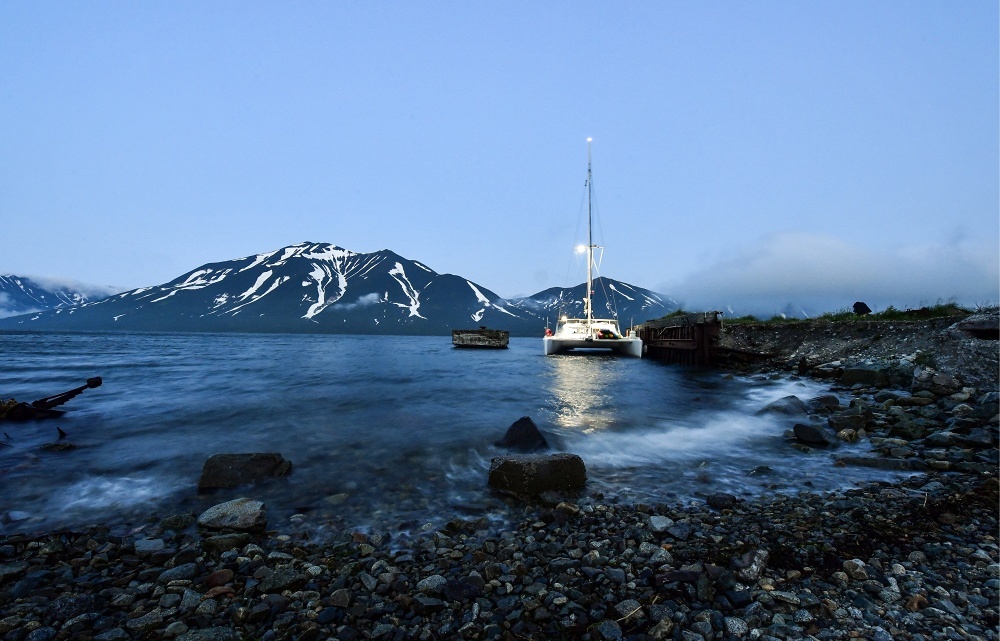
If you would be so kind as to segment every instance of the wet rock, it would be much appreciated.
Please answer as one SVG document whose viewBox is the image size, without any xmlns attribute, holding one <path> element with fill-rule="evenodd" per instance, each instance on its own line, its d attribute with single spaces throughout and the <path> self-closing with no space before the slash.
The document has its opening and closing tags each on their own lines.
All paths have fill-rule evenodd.
<svg viewBox="0 0 1000 641">
<path fill-rule="evenodd" d="M 534 457 L 497 457 L 492 460 L 488 481 L 490 487 L 522 496 L 536 496 L 549 491 L 578 491 L 583 489 L 586 483 L 586 470 L 584 462 L 579 456 L 571 454 L 555 454 L 550 456 Z"/>
<path fill-rule="evenodd" d="M 843 385 L 847 387 L 858 385 L 866 387 L 884 387 L 890 384 L 888 375 L 883 370 L 867 367 L 845 367 L 841 374 L 839 382 Z"/>
<path fill-rule="evenodd" d="M 839 444 L 836 435 L 824 427 L 817 425 L 796 423 L 793 427 L 793 432 L 797 440 L 805 444 L 825 446 Z"/>
<path fill-rule="evenodd" d="M 22 575 L 28 567 L 27 563 L 23 561 L 15 561 L 15 562 L 0 564 L 0 584 L 12 578 Z"/>
<path fill-rule="evenodd" d="M 850 443 L 856 443 L 859 439 L 859 434 L 858 430 L 852 429 L 843 429 L 836 433 L 838 438 L 843 441 Z"/>
<path fill-rule="evenodd" d="M 602 641 L 620 641 L 623 637 L 621 626 L 615 620 L 605 619 L 598 624 L 592 631 L 593 638 Z"/>
<path fill-rule="evenodd" d="M 509 427 L 503 438 L 496 442 L 496 446 L 518 452 L 530 452 L 548 449 L 548 444 L 544 436 L 530 417 L 525 416 L 520 418 Z"/>
<path fill-rule="evenodd" d="M 794 395 L 790 395 L 769 403 L 763 408 L 757 411 L 755 415 L 776 414 L 793 416 L 804 415 L 808 413 L 808 406 L 800 399 Z"/>
<path fill-rule="evenodd" d="M 442 593 L 447 583 L 447 579 L 440 575 L 436 574 L 427 577 L 418 582 L 416 586 L 417 590 L 423 593 L 435 595 Z"/>
<path fill-rule="evenodd" d="M 769 555 L 769 551 L 762 549 L 757 549 L 748 552 L 741 556 L 732 560 L 732 565 L 735 569 L 735 574 L 740 580 L 752 582 L 756 581 L 760 577 L 766 566 Z"/>
<path fill-rule="evenodd" d="M 230 627 L 220 627 L 222 626 L 189 631 L 177 637 L 177 641 L 240 641 L 243 637 Z"/>
<path fill-rule="evenodd" d="M 244 497 L 213 506 L 199 516 L 197 522 L 200 527 L 211 529 L 229 529 L 252 532 L 265 530 L 267 523 L 267 518 L 263 502 Z"/>
<path fill-rule="evenodd" d="M 291 472 L 292 463 L 277 453 L 247 453 L 245 454 L 217 454 L 210 457 L 204 464 L 198 485 L 199 490 L 207 490 L 225 488 L 233 488 L 287 475 Z"/>
<path fill-rule="evenodd" d="M 850 428 L 856 432 L 865 428 L 866 422 L 863 416 L 859 414 L 839 414 L 828 417 L 828 423 L 829 427 L 836 432 L 839 432 Z"/>
<path fill-rule="evenodd" d="M 841 407 L 840 400 L 837 396 L 831 395 L 822 395 L 809 400 L 808 405 L 814 409 L 819 410 L 827 410 L 829 411 L 838 409 Z"/>
<path fill-rule="evenodd" d="M 250 542 L 251 538 L 250 534 L 241 532 L 222 534 L 207 537 L 202 540 L 202 546 L 206 551 L 213 552 L 221 552 L 241 548 Z"/>
<path fill-rule="evenodd" d="M 726 493 L 714 493 L 707 497 L 706 502 L 709 506 L 719 510 L 732 509 L 735 505 L 737 500 L 734 495 Z"/>
<path fill-rule="evenodd" d="M 913 465 L 906 459 L 898 458 L 871 456 L 840 456 L 836 457 L 838 464 L 873 468 L 885 470 L 909 470 L 914 469 Z"/>
<path fill-rule="evenodd" d="M 197 574 L 198 568 L 197 564 L 192 562 L 180 565 L 166 570 L 161 573 L 157 580 L 161 583 L 168 583 L 177 580 L 192 580 Z"/>
<path fill-rule="evenodd" d="M 295 589 L 301 587 L 308 581 L 308 577 L 290 566 L 281 566 L 276 569 L 265 568 L 259 579 L 259 588 L 262 592 L 269 593 L 279 593 L 285 590 Z"/>
<path fill-rule="evenodd" d="M 937 396 L 947 396 L 961 391 L 963 385 L 957 378 L 952 375 L 936 371 L 931 368 L 919 368 L 914 371 L 913 381 L 910 389 L 914 392 L 927 391 Z"/>
</svg>

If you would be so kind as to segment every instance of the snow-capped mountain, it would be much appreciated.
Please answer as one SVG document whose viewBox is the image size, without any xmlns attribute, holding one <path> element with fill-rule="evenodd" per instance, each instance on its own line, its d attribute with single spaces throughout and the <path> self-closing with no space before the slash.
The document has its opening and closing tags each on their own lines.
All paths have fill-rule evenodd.
<svg viewBox="0 0 1000 641">
<path fill-rule="evenodd" d="M 456 275 L 439 274 L 418 261 L 406 259 L 388 250 L 360 254 L 330 244 L 302 243 L 264 254 L 204 265 L 162 285 L 124 292 L 99 301 L 1 320 L 0 328 L 17 329 L 96 331 L 217 331 L 386 334 L 447 334 L 451 329 L 484 326 L 508 330 L 517 335 L 541 335 L 548 316 L 554 324 L 562 300 L 566 312 L 572 315 L 582 310 L 583 285 L 569 290 L 551 289 L 528 298 L 506 301 L 485 287 Z M 602 316 L 607 304 L 600 294 L 614 292 L 622 322 L 659 317 L 672 311 L 671 301 L 655 293 L 602 277 L 596 284 L 595 314 Z"/>
<path fill-rule="evenodd" d="M 592 299 L 594 318 L 617 318 L 624 327 L 661 317 L 680 308 L 673 299 L 654 292 L 605 277 L 594 279 Z M 549 288 L 530 297 L 511 301 L 516 308 L 528 310 L 544 318 L 549 318 L 554 326 L 557 316 L 583 317 L 586 285 L 583 283 L 571 288 Z"/>
<path fill-rule="evenodd" d="M 98 300 L 119 291 L 113 288 L 73 282 L 58 282 L 50 279 L 12 275 L 0 275 L 0 318 L 86 303 L 93 300 Z"/>
</svg>

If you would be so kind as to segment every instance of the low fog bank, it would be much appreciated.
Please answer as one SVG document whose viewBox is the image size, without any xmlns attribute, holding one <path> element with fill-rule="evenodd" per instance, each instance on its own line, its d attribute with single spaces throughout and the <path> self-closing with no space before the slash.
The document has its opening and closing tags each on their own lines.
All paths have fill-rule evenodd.
<svg viewBox="0 0 1000 641">
<path fill-rule="evenodd" d="M 855 301 L 864 301 L 876 312 L 892 306 L 902 310 L 951 301 L 967 307 L 995 305 L 1000 298 L 1000 251 L 995 243 L 959 241 L 925 246 L 904 246 L 880 250 L 852 245 L 836 237 L 798 233 L 784 233 L 770 236 L 730 258 L 722 259 L 698 269 L 677 282 L 658 285 L 658 291 L 668 292 L 689 311 L 718 310 L 737 317 L 750 314 L 763 318 L 779 315 L 809 317 L 850 308 Z"/>
</svg>

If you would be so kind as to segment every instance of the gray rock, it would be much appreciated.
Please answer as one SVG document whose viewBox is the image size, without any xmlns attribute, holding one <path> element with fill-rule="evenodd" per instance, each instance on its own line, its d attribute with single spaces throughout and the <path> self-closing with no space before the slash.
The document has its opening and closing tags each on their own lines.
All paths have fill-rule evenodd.
<svg viewBox="0 0 1000 641">
<path fill-rule="evenodd" d="M 292 468 L 292 463 L 277 453 L 248 453 L 244 454 L 219 454 L 211 456 L 204 464 L 198 486 L 199 490 L 229 488 L 255 483 L 266 479 L 282 477 L 288 475 Z"/>
<path fill-rule="evenodd" d="M 240 549 L 250 542 L 250 534 L 243 532 L 236 533 L 220 534 L 203 538 L 202 542 L 202 546 L 206 551 L 213 552 L 224 552 L 229 550 Z"/>
<path fill-rule="evenodd" d="M 334 591 L 330 597 L 330 605 L 341 608 L 346 608 L 350 605 L 352 594 L 350 590 L 343 588 Z"/>
<path fill-rule="evenodd" d="M 662 533 L 666 532 L 668 528 L 674 524 L 673 520 L 667 517 L 656 515 L 649 516 L 649 526 L 651 531 L 655 533 Z"/>
<path fill-rule="evenodd" d="M 230 627 L 220 627 L 222 626 L 189 631 L 177 637 L 177 641 L 239 641 L 243 638 Z"/>
<path fill-rule="evenodd" d="M 197 564 L 192 562 L 180 565 L 162 572 L 157 579 L 160 583 L 167 583 L 176 580 L 189 580 L 194 579 L 197 573 Z"/>
<path fill-rule="evenodd" d="M 689 538 L 693 530 L 692 526 L 690 524 L 683 522 L 678 522 L 667 528 L 667 532 L 677 539 L 682 540 Z"/>
<path fill-rule="evenodd" d="M 198 517 L 198 526 L 210 529 L 231 529 L 245 531 L 261 531 L 266 528 L 267 518 L 263 503 L 249 498 L 239 498 L 234 500 L 219 504 L 208 509 Z"/>
<path fill-rule="evenodd" d="M 936 371 L 931 368 L 919 368 L 914 371 L 913 381 L 911 387 L 912 392 L 924 391 L 928 391 L 937 396 L 949 396 L 961 390 L 963 386 L 961 382 L 952 375 Z"/>
<path fill-rule="evenodd" d="M 24 573 L 28 567 L 28 563 L 21 561 L 17 561 L 10 563 L 0 564 L 0 583 Z"/>
<path fill-rule="evenodd" d="M 668 617 L 662 617 L 658 623 L 649 630 L 648 634 L 656 641 L 665 641 L 672 638 L 672 633 L 674 626 L 673 621 Z"/>
<path fill-rule="evenodd" d="M 856 431 L 865 428 L 866 424 L 863 416 L 856 414 L 841 414 L 831 415 L 827 420 L 829 427 L 835 432 L 839 432 L 847 429 L 851 429 Z"/>
<path fill-rule="evenodd" d="M 444 601 L 424 594 L 418 594 L 413 597 L 414 607 L 417 613 L 423 615 L 432 614 L 442 610 L 448 605 Z"/>
<path fill-rule="evenodd" d="M 165 542 L 161 539 L 139 539 L 134 542 L 134 549 L 136 554 L 140 556 L 148 556 L 165 548 Z"/>
<path fill-rule="evenodd" d="M 836 434 L 819 425 L 806 424 L 796 423 L 793 427 L 793 433 L 798 441 L 811 445 L 834 445 L 838 443 Z"/>
<path fill-rule="evenodd" d="M 769 555 L 768 551 L 761 549 L 757 549 L 746 553 L 740 557 L 733 559 L 732 564 L 736 570 L 736 575 L 740 580 L 748 582 L 755 582 L 761 575 L 766 566 Z"/>
<path fill-rule="evenodd" d="M 627 622 L 627 620 L 642 617 L 642 607 L 640 603 L 634 599 L 627 599 L 620 602 L 615 605 L 615 611 L 617 612 L 619 621 Z"/>
<path fill-rule="evenodd" d="M 593 638 L 602 641 L 617 641 L 623 638 L 621 628 L 617 622 L 609 619 L 605 619 L 592 630 L 592 634 Z"/>
<path fill-rule="evenodd" d="M 757 411 L 756 415 L 770 414 L 768 413 L 794 416 L 797 415 L 804 415 L 808 413 L 808 406 L 800 399 L 794 395 L 790 395 L 769 403 L 763 408 Z"/>
<path fill-rule="evenodd" d="M 161 611 L 155 610 L 146 614 L 136 618 L 130 619 L 126 622 L 125 627 L 129 630 L 140 633 L 148 633 L 157 628 L 162 626 L 164 621 Z"/>
<path fill-rule="evenodd" d="M 735 505 L 737 500 L 734 495 L 726 493 L 715 493 L 707 496 L 706 503 L 711 507 L 719 510 L 732 509 Z"/>
<path fill-rule="evenodd" d="M 440 594 L 444 589 L 448 581 L 441 575 L 436 574 L 427 577 L 417 583 L 417 591 L 427 594 Z"/>
<path fill-rule="evenodd" d="M 725 632 L 730 635 L 740 637 L 745 636 L 749 631 L 749 626 L 742 618 L 730 616 L 723 619 Z"/>
<path fill-rule="evenodd" d="M 26 637 L 25 641 L 51 641 L 57 634 L 57 629 L 46 626 L 45 627 L 41 627 L 31 631 Z"/>
<path fill-rule="evenodd" d="M 266 572 L 260 579 L 259 589 L 264 592 L 269 593 L 279 593 L 287 589 L 294 589 L 300 587 L 308 582 L 308 577 L 291 566 L 281 566 L 271 572 Z"/>
<path fill-rule="evenodd" d="M 579 456 L 571 454 L 555 454 L 550 456 L 532 457 L 497 457 L 492 460 L 488 482 L 491 488 L 525 496 L 536 496 L 548 491 L 578 491 L 583 489 L 587 480 L 585 464 Z"/>
</svg>

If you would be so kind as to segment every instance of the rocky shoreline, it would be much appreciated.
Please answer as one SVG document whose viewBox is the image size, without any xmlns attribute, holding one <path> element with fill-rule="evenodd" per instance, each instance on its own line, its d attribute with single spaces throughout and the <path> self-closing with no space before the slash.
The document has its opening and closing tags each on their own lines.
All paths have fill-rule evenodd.
<svg viewBox="0 0 1000 641">
<path fill-rule="evenodd" d="M 598 494 L 546 495 L 527 503 L 511 499 L 509 510 L 517 516 L 499 526 L 485 518 L 451 520 L 444 529 L 407 541 L 378 533 L 346 532 L 337 540 L 316 545 L 304 533 L 267 530 L 265 507 L 250 499 L 219 506 L 202 515 L 184 514 L 152 519 L 138 528 L 101 527 L 0 538 L 0 639 L 6 641 L 175 639 L 385 639 L 673 639 L 691 641 L 718 639 L 996 639 L 1000 630 L 1000 549 L 998 545 L 998 399 L 996 378 L 978 364 L 965 376 L 963 356 L 908 347 L 881 337 L 866 342 L 889 356 L 798 341 L 796 348 L 756 367 L 760 376 L 818 375 L 854 398 L 845 408 L 835 396 L 784 400 L 766 410 L 795 414 L 799 422 L 788 443 L 805 454 L 849 439 L 869 442 L 872 455 L 840 459 L 838 465 L 868 465 L 915 472 L 899 483 L 876 483 L 840 492 L 773 495 L 747 501 L 719 493 L 698 504 L 624 505 Z M 997 356 L 997 341 L 979 341 L 971 347 L 930 336 L 924 343 Z M 954 323 L 930 330 L 948 333 Z"/>
</svg>

